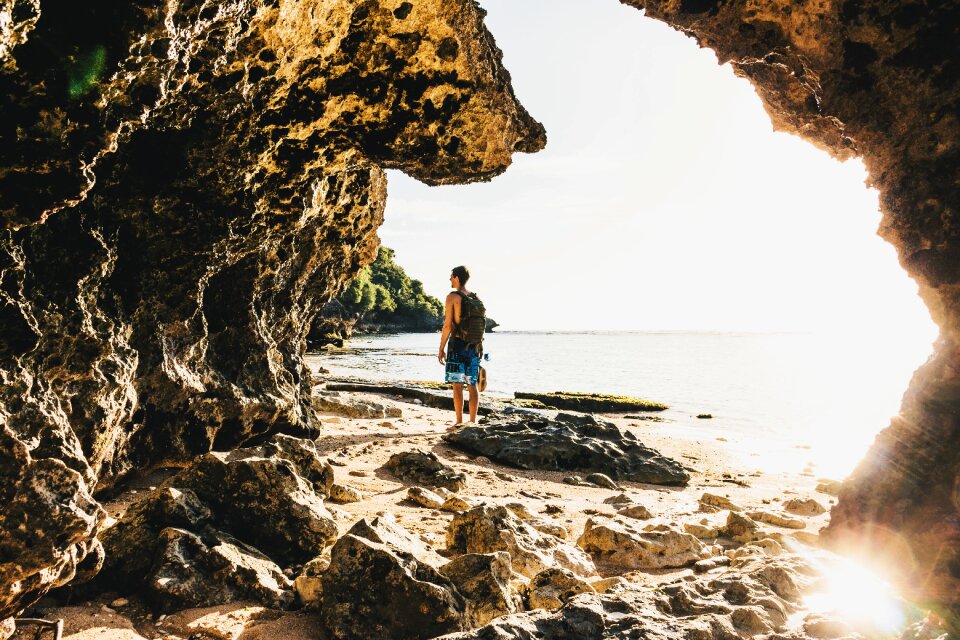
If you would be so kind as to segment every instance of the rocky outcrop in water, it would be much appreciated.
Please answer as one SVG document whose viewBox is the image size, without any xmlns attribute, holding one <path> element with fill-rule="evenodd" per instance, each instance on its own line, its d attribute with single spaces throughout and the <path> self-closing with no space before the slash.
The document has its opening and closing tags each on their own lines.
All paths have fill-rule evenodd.
<svg viewBox="0 0 960 640">
<path fill-rule="evenodd" d="M 642 444 L 632 432 L 622 430 L 612 423 L 589 415 L 559 414 L 554 418 L 538 413 L 521 413 L 510 415 L 498 415 L 485 419 L 482 425 L 461 428 L 444 436 L 444 440 L 456 447 L 521 469 L 560 470 L 598 472 L 618 479 L 656 484 L 683 485 L 689 480 L 689 474 L 681 464 Z"/>
<path fill-rule="evenodd" d="M 310 323 L 320 307 L 375 255 L 386 192 L 384 168 L 400 169 L 431 185 L 484 180 L 503 172 L 515 151 L 536 151 L 544 145 L 544 131 L 516 101 L 480 9 L 473 2 L 256 1 L 133 3 L 12 0 L 0 4 L 0 321 L 0 497 L 0 529 L 4 537 L 0 574 L 0 621 L 99 560 L 96 536 L 104 515 L 90 495 L 134 469 L 232 447 L 269 432 L 310 433 L 316 428 L 309 401 L 310 378 L 301 358 Z"/>
</svg>

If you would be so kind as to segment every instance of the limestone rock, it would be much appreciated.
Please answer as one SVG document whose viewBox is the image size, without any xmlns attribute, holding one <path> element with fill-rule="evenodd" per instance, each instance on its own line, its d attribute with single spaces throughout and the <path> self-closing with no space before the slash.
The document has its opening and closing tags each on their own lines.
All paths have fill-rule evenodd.
<svg viewBox="0 0 960 640">
<path fill-rule="evenodd" d="M 702 540 L 713 540 L 721 535 L 720 529 L 716 527 L 698 523 L 685 522 L 683 525 L 684 531 Z"/>
<path fill-rule="evenodd" d="M 311 401 L 315 410 L 352 418 L 398 418 L 402 416 L 402 409 L 372 400 L 343 394 L 339 392 L 313 390 Z"/>
<path fill-rule="evenodd" d="M 430 638 L 464 628 L 466 604 L 449 579 L 438 571 L 438 558 L 429 552 L 411 535 L 388 519 L 378 518 L 371 521 L 362 520 L 336 542 L 330 552 L 330 565 L 322 578 L 321 618 L 332 638 L 355 639 L 395 638 L 399 639 Z"/>
<path fill-rule="evenodd" d="M 292 587 L 279 567 L 305 562 L 320 553 L 337 534 L 337 527 L 314 488 L 322 490 L 333 472 L 314 458 L 314 443 L 279 435 L 260 447 L 236 450 L 228 454 L 214 452 L 201 457 L 194 464 L 166 480 L 162 486 L 129 508 L 123 517 L 103 534 L 107 561 L 93 588 L 100 590 L 122 587 L 134 591 L 144 589 L 161 610 L 222 604 L 236 600 L 254 600 L 270 607 L 287 607 L 293 603 Z M 313 483 L 299 474 L 316 479 Z"/>
<path fill-rule="evenodd" d="M 329 554 L 324 554 L 316 557 L 305 564 L 299 574 L 294 581 L 294 586 L 300 601 L 305 608 L 312 609 L 317 607 L 321 601 L 322 595 L 322 575 L 329 568 L 330 562 Z"/>
<path fill-rule="evenodd" d="M 329 498 L 335 502 L 343 504 L 359 502 L 364 498 L 361 492 L 354 488 L 347 486 L 335 483 L 331 486 Z"/>
<path fill-rule="evenodd" d="M 418 505 L 431 509 L 440 509 L 444 503 L 444 499 L 440 495 L 422 487 L 410 487 L 407 492 L 407 498 Z"/>
<path fill-rule="evenodd" d="M 599 563 L 615 566 L 623 570 L 656 569 L 687 566 L 701 559 L 705 548 L 695 536 L 665 527 L 651 530 L 641 530 L 623 519 L 597 519 L 591 518 L 587 522 L 583 533 L 577 541 L 578 546 L 585 550 Z"/>
<path fill-rule="evenodd" d="M 743 509 L 725 497 L 713 494 L 707 492 L 703 494 L 699 500 L 699 504 L 718 510 L 740 511 Z"/>
<path fill-rule="evenodd" d="M 749 517 L 730 511 L 725 524 L 720 530 L 720 534 L 734 541 L 744 543 L 750 542 L 765 537 L 759 531 L 759 526 Z"/>
<path fill-rule="evenodd" d="M 621 488 L 610 477 L 602 473 L 592 473 L 585 476 L 584 480 L 597 486 L 613 490 L 618 490 Z"/>
<path fill-rule="evenodd" d="M 465 554 L 457 557 L 439 569 L 440 573 L 449 579 L 466 601 L 466 624 L 471 627 L 483 626 L 495 618 L 522 610 L 520 599 L 511 586 L 512 571 L 510 555 L 504 552 L 496 552 L 491 554 Z"/>
<path fill-rule="evenodd" d="M 448 528 L 446 536 L 448 552 L 453 554 L 506 552 L 510 554 L 513 571 L 529 578 L 546 569 L 553 567 L 566 568 L 581 576 L 592 576 L 596 572 L 592 561 L 582 550 L 571 546 L 552 536 L 542 534 L 504 507 L 478 506 L 464 513 L 455 515 Z"/>
<path fill-rule="evenodd" d="M 795 515 L 806 516 L 816 516 L 826 512 L 826 508 L 813 498 L 802 499 L 800 498 L 795 498 L 785 501 L 783 505 L 784 510 Z"/>
<path fill-rule="evenodd" d="M 615 424 L 587 415 L 561 414 L 554 418 L 538 414 L 515 414 L 490 417 L 484 425 L 460 429 L 445 435 L 444 439 L 452 445 L 469 452 L 479 454 L 501 463 L 525 469 L 561 470 L 595 472 L 605 474 L 615 479 L 658 484 L 683 485 L 689 480 L 689 475 L 681 464 L 645 446 L 630 431 L 622 431 Z"/>
<path fill-rule="evenodd" d="M 622 493 L 609 497 L 603 500 L 603 504 L 612 505 L 616 507 L 633 504 L 634 502 L 633 498 L 625 494 Z"/>
<path fill-rule="evenodd" d="M 470 510 L 474 505 L 472 502 L 454 495 L 446 498 L 443 502 L 440 507 L 441 510 L 453 513 L 461 513 Z"/>
<path fill-rule="evenodd" d="M 0 576 L 0 622 L 59 584 L 96 572 L 104 515 L 90 496 L 131 472 L 167 462 L 181 463 L 213 449 L 225 450 L 281 430 L 298 436 L 316 433 L 318 425 L 310 400 L 311 376 L 303 362 L 304 339 L 319 308 L 375 257 L 386 194 L 385 166 L 434 184 L 486 180 L 506 169 L 514 152 L 539 150 L 545 143 L 544 131 L 517 102 L 479 8 L 466 0 L 418 4 L 415 10 L 353 0 L 336 4 L 231 0 L 204 5 L 189 2 L 117 4 L 104 13 L 71 1 L 13 0 L 0 4 L 0 228 L 2 340 L 0 344 L 0 468 L 14 470 L 0 476 L 0 530 L 12 536 L 6 551 L 18 567 Z"/>
<path fill-rule="evenodd" d="M 384 466 L 390 473 L 404 481 L 436 488 L 441 487 L 457 493 L 466 486 L 466 476 L 449 466 L 442 463 L 434 453 L 416 450 L 394 454 Z"/>
<path fill-rule="evenodd" d="M 750 511 L 748 514 L 750 518 L 756 521 L 774 525 L 780 527 L 794 529 L 804 529 L 806 525 L 802 520 L 767 511 Z"/>
<path fill-rule="evenodd" d="M 567 569 L 559 568 L 550 568 L 539 573 L 531 579 L 527 596 L 529 608 L 534 609 L 557 609 L 574 597 L 582 593 L 593 593 L 594 589 L 591 584 Z"/>
<path fill-rule="evenodd" d="M 644 506 L 639 504 L 629 504 L 631 505 L 622 506 L 617 510 L 617 514 L 624 517 L 643 520 L 652 518 L 653 514 Z"/>
<path fill-rule="evenodd" d="M 309 482 L 299 474 L 297 466 L 285 457 L 263 457 L 273 449 L 269 444 L 259 448 L 239 449 L 228 453 L 212 452 L 202 456 L 183 471 L 166 481 L 167 486 L 190 489 L 216 514 L 221 528 L 259 549 L 270 549 L 272 556 L 285 562 L 302 563 L 311 559 L 334 540 L 338 532 L 338 527 L 315 490 L 316 484 Z"/>
<path fill-rule="evenodd" d="M 257 550 L 221 532 L 207 533 L 202 537 L 182 529 L 166 528 L 159 533 L 157 554 L 147 578 L 146 586 L 148 594 L 159 611 L 168 612 L 189 608 L 215 605 L 241 600 L 252 600 L 273 608 L 289 608 L 294 602 L 293 586 L 274 562 Z"/>
</svg>

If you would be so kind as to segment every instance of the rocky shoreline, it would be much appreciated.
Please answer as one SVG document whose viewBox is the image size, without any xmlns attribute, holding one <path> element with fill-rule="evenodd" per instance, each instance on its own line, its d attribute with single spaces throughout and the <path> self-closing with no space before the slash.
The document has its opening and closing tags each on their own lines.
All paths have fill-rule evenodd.
<svg viewBox="0 0 960 640">
<path fill-rule="evenodd" d="M 426 639 L 629 638 L 833 638 L 872 633 L 847 619 L 807 608 L 806 596 L 823 588 L 832 555 L 817 547 L 818 531 L 829 521 L 830 485 L 807 474 L 761 473 L 725 438 L 684 439 L 671 432 L 670 423 L 635 423 L 621 414 L 600 416 L 529 409 L 496 402 L 479 426 L 447 434 L 448 410 L 429 406 L 413 391 L 443 398 L 435 389 L 328 381 L 312 390 L 323 432 L 315 439 L 276 435 L 258 445 L 199 456 L 182 469 L 157 469 L 134 478 L 105 503 L 109 526 L 101 537 L 108 562 L 92 582 L 52 593 L 28 613 L 41 618 L 64 618 L 67 639 L 138 639 L 367 638 Z M 670 476 L 642 475 L 651 463 Z M 26 626 L 15 637 L 33 637 Z"/>
</svg>

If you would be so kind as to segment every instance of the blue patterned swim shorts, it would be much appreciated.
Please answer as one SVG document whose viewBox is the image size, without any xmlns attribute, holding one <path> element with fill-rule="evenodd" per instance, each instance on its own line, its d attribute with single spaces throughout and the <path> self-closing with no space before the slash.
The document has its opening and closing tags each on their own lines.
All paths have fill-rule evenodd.
<svg viewBox="0 0 960 640">
<path fill-rule="evenodd" d="M 476 385 L 479 376 L 480 356 L 476 347 L 472 345 L 468 345 L 460 339 L 452 338 L 448 344 L 445 374 L 445 381 L 449 383 L 459 383 L 469 385 Z"/>
</svg>

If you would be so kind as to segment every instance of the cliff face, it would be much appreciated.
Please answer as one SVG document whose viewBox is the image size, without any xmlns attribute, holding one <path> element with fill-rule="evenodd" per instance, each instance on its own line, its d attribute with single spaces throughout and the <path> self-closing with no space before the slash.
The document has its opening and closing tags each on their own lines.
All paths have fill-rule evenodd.
<svg viewBox="0 0 960 640">
<path fill-rule="evenodd" d="M 102 554 L 96 536 L 106 515 L 91 495 L 131 470 L 235 444 L 267 432 L 307 433 L 315 428 L 307 400 L 310 379 L 301 359 L 310 322 L 321 306 L 375 256 L 386 191 L 384 168 L 398 168 L 430 184 L 485 180 L 505 170 L 514 151 L 538 151 L 546 141 L 542 127 L 517 103 L 480 9 L 470 0 L 413 3 L 396 0 L 278 0 L 90 2 L 78 3 L 2 0 L 0 15 L 0 381 L 0 621 L 52 588 L 99 566 Z"/>
<path fill-rule="evenodd" d="M 877 0 L 622 0 L 691 35 L 755 85 L 776 128 L 798 134 L 840 158 L 861 155 L 880 194 L 883 219 L 879 233 L 896 247 L 902 265 L 920 285 L 920 292 L 942 332 L 934 356 L 915 374 L 899 415 L 881 435 L 842 491 L 826 535 L 839 547 L 852 540 L 854 548 L 876 555 L 880 551 L 900 570 L 913 597 L 941 604 L 955 615 L 960 609 L 960 217 L 960 183 L 956 180 L 960 166 L 960 3 Z"/>
</svg>

